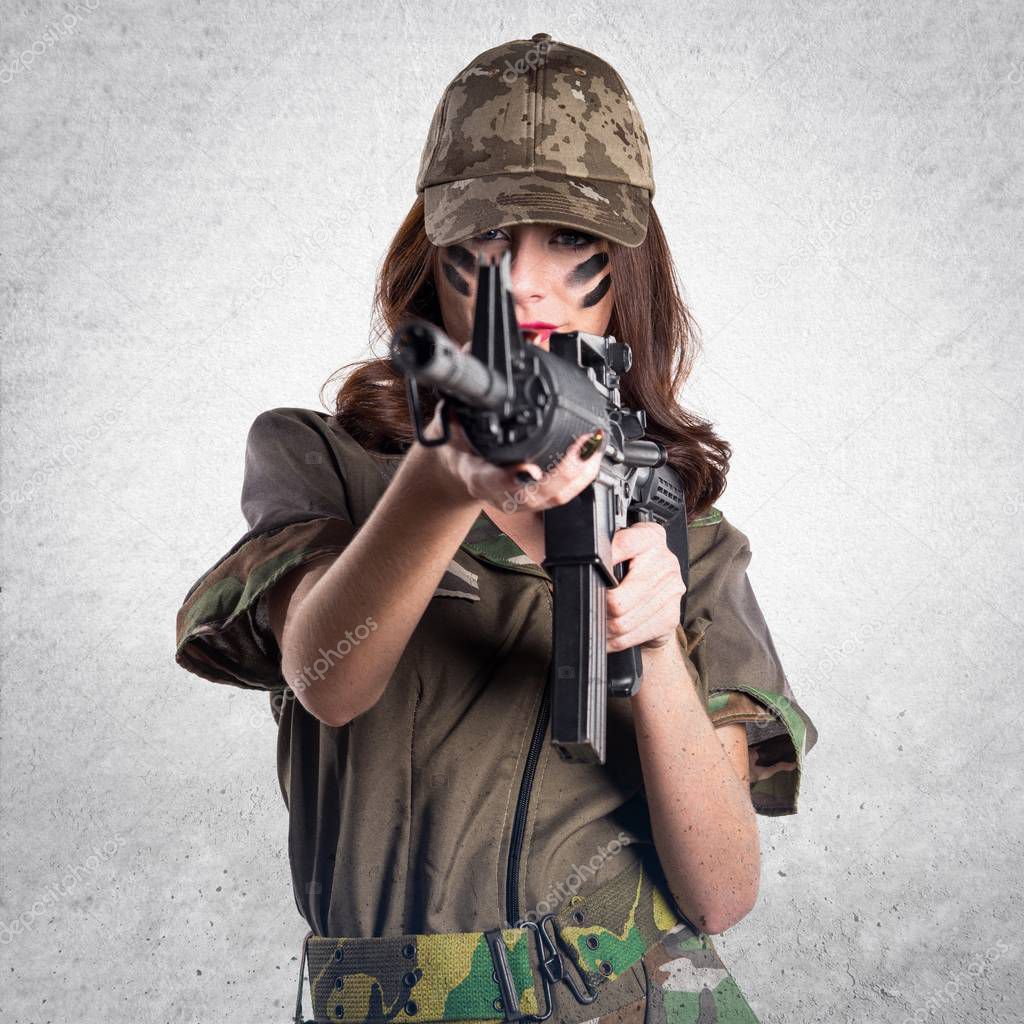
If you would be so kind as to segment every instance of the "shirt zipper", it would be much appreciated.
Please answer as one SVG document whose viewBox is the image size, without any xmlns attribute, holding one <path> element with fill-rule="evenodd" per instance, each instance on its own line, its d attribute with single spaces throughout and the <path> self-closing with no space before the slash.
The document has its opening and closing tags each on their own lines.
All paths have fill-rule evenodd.
<svg viewBox="0 0 1024 1024">
<path fill-rule="evenodd" d="M 518 891 L 521 853 L 531 792 L 550 713 L 550 684 L 546 683 L 542 700 L 535 724 L 518 798 L 510 844 L 507 872 L 506 889 L 507 918 L 509 927 L 514 927 L 519 918 Z"/>
<path fill-rule="evenodd" d="M 520 786 L 511 834 L 506 876 L 506 910 L 509 927 L 514 926 L 519 919 L 518 890 L 522 849 L 532 787 L 550 715 L 550 682 L 546 681 Z M 513 563 L 508 560 L 510 553 L 518 558 L 526 555 L 521 548 L 482 511 L 477 522 L 492 538 L 474 542 L 465 541 L 459 546 L 475 557 L 509 570 L 541 577 L 545 580 L 550 609 L 553 614 L 553 582 L 549 573 L 540 564 L 517 561 Z"/>
</svg>

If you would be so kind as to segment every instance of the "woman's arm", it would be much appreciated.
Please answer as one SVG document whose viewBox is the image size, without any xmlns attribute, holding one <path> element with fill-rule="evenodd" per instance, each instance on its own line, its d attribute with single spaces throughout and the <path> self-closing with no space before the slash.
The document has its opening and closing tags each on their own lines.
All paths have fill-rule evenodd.
<svg viewBox="0 0 1024 1024">
<path fill-rule="evenodd" d="M 282 674 L 304 707 L 325 724 L 340 727 L 373 706 L 379 699 L 451 559 L 481 511 L 482 502 L 453 487 L 436 460 L 434 449 L 415 443 L 367 520 L 342 552 L 309 562 L 270 591 L 268 609 L 271 626 L 282 651 Z M 349 652 L 333 661 L 324 675 L 307 682 L 306 670 L 323 658 L 319 650 L 332 648 L 370 617 L 377 625 L 364 641 L 349 644 Z"/>
<path fill-rule="evenodd" d="M 760 874 L 759 830 L 749 792 L 746 727 L 740 722 L 714 728 L 685 663 L 678 642 L 643 650 L 644 672 L 641 687 L 631 699 L 655 847 L 678 907 L 699 929 L 711 934 L 721 933 L 743 918 L 756 904 Z"/>
<path fill-rule="evenodd" d="M 521 507 L 538 511 L 565 503 L 589 485 L 600 471 L 600 458 L 582 459 L 579 452 L 590 436 L 584 433 L 572 441 L 558 465 L 547 474 L 531 462 L 496 466 L 476 454 L 457 420 L 449 421 L 450 441 L 437 447 L 414 442 L 373 511 L 341 554 L 311 561 L 275 586 L 268 595 L 270 623 L 282 653 L 282 674 L 302 704 L 322 722 L 339 728 L 372 707 L 382 694 L 453 555 L 476 520 L 484 504 L 499 505 L 512 492 L 523 493 L 515 474 L 525 469 L 536 484 L 522 496 Z M 350 651 L 330 664 L 325 674 L 308 683 L 305 674 L 315 663 L 327 661 L 322 652 L 348 639 Z M 445 405 L 439 402 L 425 437 L 440 438 Z M 352 632 L 371 619 L 371 634 L 360 642 L 351 642 Z"/>
</svg>

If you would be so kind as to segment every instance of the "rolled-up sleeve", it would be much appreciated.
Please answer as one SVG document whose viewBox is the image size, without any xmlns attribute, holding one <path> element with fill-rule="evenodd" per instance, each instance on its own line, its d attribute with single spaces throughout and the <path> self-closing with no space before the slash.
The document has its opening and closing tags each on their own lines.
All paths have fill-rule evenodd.
<svg viewBox="0 0 1024 1024">
<path fill-rule="evenodd" d="M 700 678 L 700 689 L 713 725 L 744 722 L 748 740 L 751 799 L 757 813 L 774 816 L 796 813 L 804 759 L 817 740 L 816 726 L 796 700 L 747 575 L 751 554 L 748 537 L 719 514 L 707 518 L 702 526 L 690 529 L 691 559 L 685 630 L 688 654 Z"/>
<path fill-rule="evenodd" d="M 241 505 L 249 530 L 234 546 L 193 584 L 177 614 L 175 661 L 189 672 L 208 680 L 270 692 L 284 690 L 280 650 L 268 619 L 265 597 L 275 584 L 294 569 L 325 554 L 342 551 L 356 534 L 346 488 L 343 447 L 332 442 L 319 414 L 309 410 L 282 408 L 262 412 L 254 421 L 247 436 Z"/>
</svg>

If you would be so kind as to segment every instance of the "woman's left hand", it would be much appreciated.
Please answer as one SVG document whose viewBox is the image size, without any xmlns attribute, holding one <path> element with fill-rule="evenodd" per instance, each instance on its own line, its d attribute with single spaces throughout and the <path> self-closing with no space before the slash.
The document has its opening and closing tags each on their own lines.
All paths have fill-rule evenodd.
<svg viewBox="0 0 1024 1024">
<path fill-rule="evenodd" d="M 679 621 L 680 601 L 685 589 L 677 556 L 667 546 L 667 533 L 662 525 L 652 521 L 637 523 L 619 530 L 612 538 L 612 559 L 615 564 L 626 560 L 630 562 L 627 572 L 617 586 L 606 590 L 608 651 L 624 650 L 638 645 L 648 649 L 661 647 L 674 637 Z"/>
</svg>

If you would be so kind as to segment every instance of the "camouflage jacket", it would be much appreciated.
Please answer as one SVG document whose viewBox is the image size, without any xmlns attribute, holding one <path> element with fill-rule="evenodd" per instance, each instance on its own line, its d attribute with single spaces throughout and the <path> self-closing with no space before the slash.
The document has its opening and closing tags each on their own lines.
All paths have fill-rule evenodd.
<svg viewBox="0 0 1024 1024">
<path fill-rule="evenodd" d="M 605 765 L 564 762 L 538 727 L 551 645 L 551 578 L 482 512 L 455 553 L 377 705 L 342 728 L 329 727 L 311 715 L 293 694 L 373 632 L 375 622 L 339 623 L 338 642 L 286 689 L 278 646 L 267 619 L 266 595 L 288 572 L 326 552 L 340 552 L 370 514 L 402 458 L 368 452 L 325 412 L 281 407 L 258 415 L 248 434 L 241 505 L 250 530 L 190 588 L 177 617 L 176 662 L 200 678 L 268 693 L 278 732 L 278 778 L 290 819 L 288 844 L 296 903 L 315 935 L 379 936 L 483 930 L 562 908 L 575 891 L 586 895 L 636 858 L 656 857 L 629 699 L 609 701 Z M 745 572 L 751 553 L 745 536 L 715 509 L 689 525 L 690 582 L 680 638 L 712 723 L 746 722 L 751 763 L 751 797 L 759 814 L 795 814 L 804 755 L 816 741 L 816 728 L 793 696 Z M 647 1002 L 686 999 L 710 1021 L 756 1021 L 706 935 L 682 954 L 666 940 L 603 991 L 597 1004 L 579 1006 L 559 984 L 557 1019 L 577 1023 L 631 1007 L 641 1024 Z"/>
</svg>

